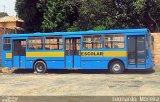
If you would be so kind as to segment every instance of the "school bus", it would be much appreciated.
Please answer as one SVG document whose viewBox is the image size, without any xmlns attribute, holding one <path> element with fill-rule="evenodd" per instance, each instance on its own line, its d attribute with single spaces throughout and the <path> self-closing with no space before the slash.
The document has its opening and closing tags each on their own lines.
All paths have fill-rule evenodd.
<svg viewBox="0 0 160 102">
<path fill-rule="evenodd" d="M 123 73 L 127 69 L 145 69 L 152 68 L 153 66 L 151 51 L 150 36 L 151 36 L 149 30 L 144 28 L 145 29 L 129 29 L 107 30 L 97 31 L 91 30 L 87 31 L 67 32 L 60 32 L 44 33 L 22 34 L 4 34 L 2 37 L 2 66 L 11 68 L 32 69 L 38 73 L 45 73 L 49 69 L 105 69 L 109 69 L 110 72 L 116 74 Z"/>
</svg>

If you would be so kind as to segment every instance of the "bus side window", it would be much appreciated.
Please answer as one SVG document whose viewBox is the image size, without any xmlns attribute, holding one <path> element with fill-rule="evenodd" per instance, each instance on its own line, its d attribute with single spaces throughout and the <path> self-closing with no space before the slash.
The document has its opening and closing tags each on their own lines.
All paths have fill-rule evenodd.
<svg viewBox="0 0 160 102">
<path fill-rule="evenodd" d="M 63 43 L 62 37 L 58 37 L 54 36 L 56 37 L 46 37 L 45 42 L 45 49 L 48 50 L 58 50 L 62 49 Z"/>
<path fill-rule="evenodd" d="M 93 38 L 93 48 L 99 48 L 97 49 L 102 48 L 102 36 L 100 35 L 94 35 Z"/>
<path fill-rule="evenodd" d="M 11 50 L 11 42 L 10 38 L 5 38 L 4 41 L 4 50 Z"/>
<path fill-rule="evenodd" d="M 92 49 L 92 35 L 85 35 L 87 36 L 83 36 L 83 48 L 86 49 Z"/>
<path fill-rule="evenodd" d="M 124 35 L 122 34 L 107 34 L 106 36 L 105 34 L 104 41 L 104 47 L 107 48 L 124 48 Z"/>
<path fill-rule="evenodd" d="M 105 44 L 105 48 L 109 48 L 111 47 L 107 44 Z"/>
<path fill-rule="evenodd" d="M 114 48 L 119 48 L 119 46 L 115 44 L 114 43 Z"/>
<path fill-rule="evenodd" d="M 83 36 L 83 48 L 88 49 L 98 49 L 102 48 L 102 36 L 100 35 L 87 35 Z"/>
<path fill-rule="evenodd" d="M 28 49 L 33 49 L 31 50 L 36 49 L 43 49 L 43 37 L 29 37 L 28 40 Z"/>
</svg>

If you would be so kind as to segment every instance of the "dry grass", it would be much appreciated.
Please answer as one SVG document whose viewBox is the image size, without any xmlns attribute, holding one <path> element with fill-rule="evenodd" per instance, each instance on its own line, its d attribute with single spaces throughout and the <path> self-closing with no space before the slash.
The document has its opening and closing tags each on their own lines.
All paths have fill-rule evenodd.
<svg viewBox="0 0 160 102">
<path fill-rule="evenodd" d="M 4 68 L 0 67 L 0 73 L 7 74 L 11 74 L 17 69 L 13 69 L 12 67 L 12 69 L 5 67 L 7 68 Z"/>
</svg>

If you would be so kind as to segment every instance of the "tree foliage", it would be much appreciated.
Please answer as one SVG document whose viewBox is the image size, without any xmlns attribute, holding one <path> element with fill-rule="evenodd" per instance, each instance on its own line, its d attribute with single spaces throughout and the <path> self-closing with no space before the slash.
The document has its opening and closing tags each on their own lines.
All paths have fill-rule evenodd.
<svg viewBox="0 0 160 102">
<path fill-rule="evenodd" d="M 8 14 L 4 12 L 0 12 L 0 17 L 4 17 L 9 15 Z"/>
<path fill-rule="evenodd" d="M 39 1 L 40 0 L 16 0 L 16 2 L 15 9 L 19 17 L 24 20 L 24 27 L 26 32 L 36 32 L 41 31 L 41 26 L 43 19 L 43 11 L 40 10 L 40 8 L 39 10 L 37 5 Z"/>
<path fill-rule="evenodd" d="M 44 32 L 45 31 L 60 31 L 64 24 L 64 21 L 65 17 L 64 19 L 65 9 L 63 4 L 65 3 L 61 0 L 48 0 L 46 4 L 47 7 L 46 8 L 44 11 L 42 24 L 41 26 Z"/>
<path fill-rule="evenodd" d="M 31 32 L 40 31 L 44 32 L 59 31 L 66 31 L 87 30 L 92 30 L 90 29 L 98 30 L 111 29 L 132 28 L 148 28 L 153 32 L 159 31 L 160 24 L 157 22 L 160 22 L 160 0 L 17 0 L 16 3 L 16 10 L 20 18 L 24 19 L 25 23 L 25 27 L 26 31 Z"/>
</svg>

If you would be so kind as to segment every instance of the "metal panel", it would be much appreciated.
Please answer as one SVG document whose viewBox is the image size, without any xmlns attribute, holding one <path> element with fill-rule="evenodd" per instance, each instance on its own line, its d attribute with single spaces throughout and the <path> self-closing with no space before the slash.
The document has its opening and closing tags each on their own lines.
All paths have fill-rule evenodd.
<svg viewBox="0 0 160 102">
<path fill-rule="evenodd" d="M 20 56 L 20 68 L 25 68 L 26 66 L 26 56 Z"/>
<path fill-rule="evenodd" d="M 48 60 L 50 61 L 45 61 L 47 65 L 47 69 L 64 69 L 64 61 L 60 60 Z"/>
<path fill-rule="evenodd" d="M 80 68 L 81 67 L 80 65 L 81 61 L 80 63 L 81 60 L 81 57 L 79 56 L 74 56 L 74 68 Z"/>
<path fill-rule="evenodd" d="M 20 67 L 19 62 L 20 64 L 20 57 L 18 56 L 13 56 L 13 68 L 19 68 Z"/>
<path fill-rule="evenodd" d="M 66 65 L 65 67 L 68 69 L 73 68 L 73 56 L 66 56 L 65 66 Z"/>
<path fill-rule="evenodd" d="M 81 68 L 84 69 L 106 69 L 106 66 L 104 66 L 108 64 L 108 61 L 81 61 Z"/>
</svg>

